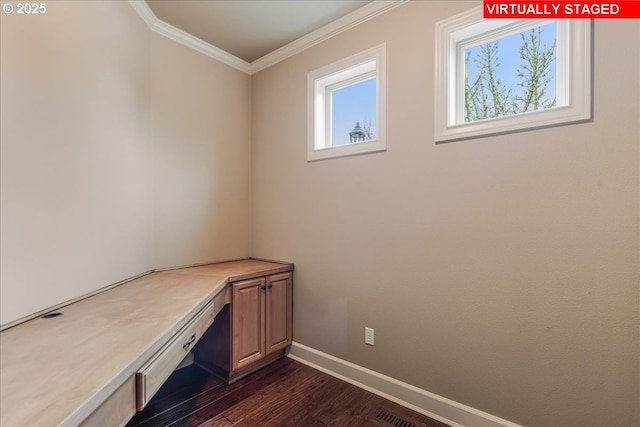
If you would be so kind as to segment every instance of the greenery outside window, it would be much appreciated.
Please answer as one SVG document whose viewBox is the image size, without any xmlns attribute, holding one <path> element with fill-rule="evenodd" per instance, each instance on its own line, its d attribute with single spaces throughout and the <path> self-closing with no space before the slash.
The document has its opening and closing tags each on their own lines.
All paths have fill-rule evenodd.
<svg viewBox="0 0 640 427">
<path fill-rule="evenodd" d="M 588 20 L 483 19 L 481 6 L 438 23 L 436 27 L 436 79 L 435 140 L 441 142 L 584 121 L 591 119 L 591 26 Z"/>
</svg>

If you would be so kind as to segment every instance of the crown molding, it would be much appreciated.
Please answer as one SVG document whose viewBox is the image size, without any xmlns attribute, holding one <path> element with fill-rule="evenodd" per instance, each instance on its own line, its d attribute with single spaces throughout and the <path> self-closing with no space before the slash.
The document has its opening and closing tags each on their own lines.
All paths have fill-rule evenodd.
<svg viewBox="0 0 640 427">
<path fill-rule="evenodd" d="M 206 55 L 250 75 L 251 73 L 251 68 L 249 63 L 196 37 L 165 22 L 157 18 L 144 0 L 129 0 L 129 3 L 151 30 L 159 34 Z"/>
<path fill-rule="evenodd" d="M 129 0 L 129 3 L 133 9 L 137 12 L 141 19 L 148 25 L 151 30 L 154 24 L 158 20 L 153 12 L 144 0 Z"/>
<path fill-rule="evenodd" d="M 389 11 L 409 1 L 410 0 L 374 0 L 368 4 L 290 43 L 256 60 L 251 63 L 251 74 L 255 73 L 271 66 L 341 33 Z"/>
<path fill-rule="evenodd" d="M 328 39 L 405 3 L 410 0 L 376 0 L 276 50 L 250 63 L 243 60 L 157 18 L 144 0 L 128 0 L 129 3 L 151 30 L 157 33 L 195 50 L 250 75 L 269 67 Z"/>
<path fill-rule="evenodd" d="M 158 19 L 151 29 L 155 32 L 168 38 L 200 52 L 225 64 L 237 69 L 247 74 L 251 74 L 251 68 L 250 64 L 243 60 L 192 35 L 168 24 Z"/>
</svg>

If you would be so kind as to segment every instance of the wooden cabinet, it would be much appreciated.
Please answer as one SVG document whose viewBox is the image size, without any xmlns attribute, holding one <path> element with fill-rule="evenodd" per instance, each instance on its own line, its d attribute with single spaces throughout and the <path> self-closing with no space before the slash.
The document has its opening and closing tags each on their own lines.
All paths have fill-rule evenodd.
<svg viewBox="0 0 640 427">
<path fill-rule="evenodd" d="M 292 341 L 292 272 L 286 272 L 231 283 L 231 303 L 222 310 L 200 344 L 194 350 L 196 362 L 231 382 L 285 355 L 285 350 Z"/>
<path fill-rule="evenodd" d="M 280 350 L 286 347 L 292 343 L 292 282 L 291 273 L 285 273 L 283 274 L 268 276 L 266 280 L 267 284 L 265 303 L 266 307 L 265 312 L 266 317 L 265 328 L 266 351 L 267 355 Z"/>
<path fill-rule="evenodd" d="M 292 339 L 291 328 L 291 273 L 284 273 L 267 277 L 244 281 L 232 284 L 232 357 L 232 370 L 236 370 L 251 364 L 291 344 Z"/>
<path fill-rule="evenodd" d="M 46 318 L 35 316 L 0 332 L 0 408 L 0 426 L 68 425 L 99 426 L 123 425 L 135 412 L 138 396 L 142 406 L 192 347 L 198 363 L 225 371 L 228 377 L 236 378 L 270 360 L 284 355 L 284 346 L 291 341 L 291 275 L 293 264 L 253 259 L 238 260 L 155 272 L 132 279 L 56 309 L 62 315 Z M 231 366 L 232 332 L 231 306 L 233 285 L 256 279 L 263 280 L 265 289 L 258 288 L 238 296 L 247 328 L 252 321 L 256 326 L 252 329 L 266 341 L 256 346 L 266 355 L 235 370 Z M 47 379 L 47 392 L 43 392 L 43 379 Z M 243 349 L 246 354 L 252 353 L 250 346 Z"/>
<path fill-rule="evenodd" d="M 232 316 L 231 326 L 232 330 L 232 370 L 236 370 L 262 359 L 266 355 L 265 342 L 265 332 L 266 316 L 265 309 L 266 289 L 265 278 L 259 278 L 232 284 L 232 304 L 231 308 Z"/>
</svg>

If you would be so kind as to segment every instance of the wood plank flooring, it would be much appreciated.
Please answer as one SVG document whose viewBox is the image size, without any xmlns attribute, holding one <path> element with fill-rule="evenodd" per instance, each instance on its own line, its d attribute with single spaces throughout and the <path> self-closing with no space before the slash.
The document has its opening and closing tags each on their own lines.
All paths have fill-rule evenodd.
<svg viewBox="0 0 640 427">
<path fill-rule="evenodd" d="M 448 427 L 442 423 L 425 416 L 286 357 L 230 385 L 229 385 L 196 365 L 192 365 L 177 371 L 171 376 L 144 410 L 133 417 L 126 427 L 143 426 L 229 427 L 272 427 L 279 426 L 302 427 L 352 427 L 361 426 L 384 427 Z"/>
</svg>

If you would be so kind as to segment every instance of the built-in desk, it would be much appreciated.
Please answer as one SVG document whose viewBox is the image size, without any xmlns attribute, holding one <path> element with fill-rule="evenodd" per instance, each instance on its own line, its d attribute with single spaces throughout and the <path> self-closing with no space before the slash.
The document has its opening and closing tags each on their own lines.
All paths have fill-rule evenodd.
<svg viewBox="0 0 640 427">
<path fill-rule="evenodd" d="M 137 392 L 136 374 L 164 349 L 171 340 L 191 326 L 196 318 L 200 319 L 200 327 L 222 310 L 230 283 L 292 271 L 294 266 L 289 264 L 248 259 L 243 260 L 151 273 L 54 311 L 62 315 L 48 318 L 36 318 L 0 332 L 0 423 L 1 427 L 72 425 L 122 425 L 135 413 Z"/>
</svg>

